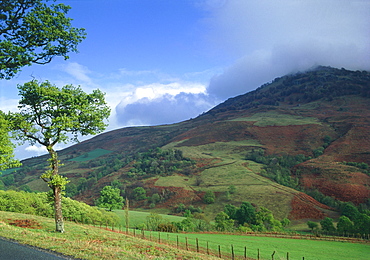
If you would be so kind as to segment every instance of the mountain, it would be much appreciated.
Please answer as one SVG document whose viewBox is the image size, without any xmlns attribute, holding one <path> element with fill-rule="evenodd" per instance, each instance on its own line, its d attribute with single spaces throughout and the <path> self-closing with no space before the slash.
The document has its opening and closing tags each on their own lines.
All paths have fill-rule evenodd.
<svg viewBox="0 0 370 260">
<path fill-rule="evenodd" d="M 339 201 L 350 201 L 357 205 L 370 205 L 370 71 L 352 71 L 327 67 L 318 67 L 307 72 L 283 76 L 263 85 L 254 91 L 229 99 L 196 118 L 175 124 L 156 126 L 124 128 L 105 133 L 60 151 L 59 157 L 64 165 L 59 170 L 71 180 L 67 193 L 77 199 L 93 204 L 101 189 L 106 185 L 118 186 L 132 202 L 130 207 L 145 209 L 154 208 L 158 212 L 174 212 L 181 202 L 192 209 L 201 208 L 205 214 L 212 217 L 224 208 L 227 203 L 239 206 L 241 202 L 248 201 L 259 207 L 265 207 L 271 210 L 276 218 L 305 219 L 319 219 L 325 216 L 338 216 L 335 207 Z M 23 160 L 23 168 L 14 173 L 2 177 L 4 183 L 34 190 L 48 190 L 47 186 L 38 178 L 46 166 L 46 156 Z M 203 199 L 206 192 L 215 194 L 215 203 L 207 204 Z M 139 199 L 135 193 L 138 186 L 144 188 L 147 199 Z"/>
</svg>

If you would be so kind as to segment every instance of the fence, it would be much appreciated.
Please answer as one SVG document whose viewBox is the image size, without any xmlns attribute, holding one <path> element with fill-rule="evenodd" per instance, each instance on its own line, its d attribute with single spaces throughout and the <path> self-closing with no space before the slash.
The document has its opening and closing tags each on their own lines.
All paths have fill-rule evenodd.
<svg viewBox="0 0 370 260">
<path fill-rule="evenodd" d="M 111 226 L 107 223 L 105 224 L 101 223 L 93 225 L 105 229 L 144 239 L 155 242 L 169 245 L 176 248 L 205 254 L 225 259 L 240 260 L 256 259 L 260 260 L 264 259 L 285 259 L 289 260 L 291 255 L 287 251 L 283 258 L 281 255 L 276 256 L 276 251 L 267 253 L 270 258 L 266 258 L 266 252 L 263 252 L 264 256 L 262 259 L 262 249 L 252 250 L 245 246 L 242 248 L 236 248 L 231 244 L 227 247 L 213 243 L 213 245 L 207 241 L 202 241 L 197 238 L 190 238 L 178 235 L 178 233 L 167 233 L 156 231 L 133 229 L 122 226 Z M 345 234 L 348 236 L 332 236 L 337 234 L 327 234 L 329 233 L 311 234 L 285 233 L 272 232 L 270 233 L 252 232 L 248 232 L 244 233 L 224 233 L 229 234 L 252 236 L 261 236 L 281 238 L 318 240 L 333 241 L 362 242 L 369 243 L 370 234 Z M 303 256 L 301 259 L 305 259 Z"/>
<path fill-rule="evenodd" d="M 275 251 L 266 253 L 263 249 L 249 249 L 246 245 L 242 248 L 234 248 L 234 245 L 230 244 L 229 246 L 219 245 L 215 243 L 210 243 L 207 241 L 202 241 L 197 238 L 188 238 L 183 233 L 180 237 L 178 233 L 168 233 L 135 229 L 129 229 L 123 226 L 115 227 L 108 227 L 108 225 L 100 225 L 100 227 L 117 232 L 147 240 L 163 244 L 166 244 L 176 248 L 205 254 L 225 259 L 239 260 L 256 259 L 261 260 L 263 259 L 290 259 L 290 252 L 285 252 L 282 258 L 281 251 L 278 257 Z M 249 232 L 251 233 L 243 233 L 248 236 L 264 236 L 280 238 L 303 239 L 323 240 L 330 241 L 368 242 L 369 242 L 367 235 L 365 239 L 345 237 L 336 237 L 320 234 L 322 235 L 307 235 L 280 233 L 265 233 Z M 262 251 L 264 256 L 262 259 Z M 305 259 L 302 255 L 301 259 Z M 236 235 L 243 235 L 239 233 Z M 269 257 L 265 258 L 267 254 Z"/>
</svg>

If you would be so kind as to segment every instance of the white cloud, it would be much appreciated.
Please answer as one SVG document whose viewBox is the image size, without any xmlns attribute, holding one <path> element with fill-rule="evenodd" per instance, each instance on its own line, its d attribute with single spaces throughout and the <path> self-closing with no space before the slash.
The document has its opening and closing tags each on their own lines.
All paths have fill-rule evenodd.
<svg viewBox="0 0 370 260">
<path fill-rule="evenodd" d="M 147 125 L 155 125 L 175 123 L 195 117 L 216 105 L 216 101 L 204 94 L 194 93 L 187 93 L 181 92 L 181 93 L 174 95 L 167 94 L 153 99 L 143 98 L 135 102 L 129 104 L 123 107 L 118 105 L 116 109 L 118 121 L 123 124 L 132 126 Z"/>
<path fill-rule="evenodd" d="M 69 62 L 62 66 L 63 70 L 73 77 L 79 81 L 89 84 L 93 83 L 92 82 L 91 78 L 87 75 L 91 73 L 91 72 L 87 67 L 75 62 Z"/>
<path fill-rule="evenodd" d="M 237 60 L 234 64 L 225 69 L 224 73 L 214 76 L 211 81 L 207 92 L 223 99 L 245 93 L 278 76 L 301 70 L 305 70 L 316 65 L 323 65 L 342 68 L 370 70 L 370 36 L 369 32 L 370 16 L 370 2 L 357 0 L 347 1 L 342 0 L 314 1 L 282 1 L 262 0 L 260 1 L 228 1 L 222 8 L 215 10 L 207 21 L 208 25 L 212 29 L 209 37 L 215 49 L 234 56 Z"/>
<path fill-rule="evenodd" d="M 29 146 L 25 148 L 25 151 L 33 153 L 37 153 L 35 154 L 39 155 L 47 153 L 47 151 L 45 147 L 44 146 L 40 146 L 32 145 L 33 146 Z"/>
</svg>

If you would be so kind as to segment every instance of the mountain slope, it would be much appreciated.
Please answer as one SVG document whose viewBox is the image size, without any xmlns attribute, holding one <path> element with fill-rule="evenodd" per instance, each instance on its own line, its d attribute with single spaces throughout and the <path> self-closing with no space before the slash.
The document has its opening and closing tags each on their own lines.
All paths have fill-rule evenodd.
<svg viewBox="0 0 370 260">
<path fill-rule="evenodd" d="M 71 180 L 78 192 L 74 197 L 91 204 L 99 196 L 100 188 L 113 182 L 125 191 L 125 196 L 134 199 L 133 190 L 137 187 L 145 187 L 148 197 L 158 193 L 160 200 L 155 202 L 155 209 L 165 212 L 172 210 L 180 203 L 202 208 L 207 215 L 213 216 L 223 209 L 223 205 L 227 203 L 238 205 L 243 201 L 250 201 L 259 207 L 263 206 L 271 210 L 277 218 L 288 217 L 292 219 L 312 218 L 317 219 L 336 214 L 331 208 L 318 202 L 311 197 L 293 188 L 318 191 L 327 196 L 343 201 L 351 201 L 357 204 L 367 203 L 370 196 L 370 179 L 366 166 L 370 164 L 370 73 L 325 67 L 319 67 L 311 71 L 282 77 L 251 92 L 228 100 L 196 118 L 176 124 L 159 126 L 123 128 L 103 134 L 58 152 L 64 165 L 61 169 Z M 195 164 L 191 167 L 158 174 L 147 172 L 135 173 L 134 169 L 137 162 L 141 162 L 143 152 L 156 148 L 181 150 L 184 156 L 193 160 Z M 24 160 L 24 171 L 18 171 L 15 175 L 17 185 L 27 184 L 32 189 L 48 189 L 38 177 L 46 160 L 46 156 Z M 294 156 L 305 159 L 289 167 L 288 176 L 285 169 L 274 170 L 274 176 L 266 174 L 266 167 L 281 166 L 277 161 L 284 157 L 290 160 Z M 213 204 L 205 204 L 202 199 L 206 191 L 213 191 L 217 201 Z M 133 200 L 132 207 L 143 208 L 153 207 L 153 203 L 143 200 Z M 261 154 L 263 160 L 269 160 L 265 167 L 247 157 L 254 153 Z M 150 162 L 155 169 L 165 160 L 159 157 Z M 236 186 L 236 192 L 232 194 L 228 193 L 230 186 Z M 289 182 L 288 187 L 279 184 L 275 181 Z"/>
</svg>

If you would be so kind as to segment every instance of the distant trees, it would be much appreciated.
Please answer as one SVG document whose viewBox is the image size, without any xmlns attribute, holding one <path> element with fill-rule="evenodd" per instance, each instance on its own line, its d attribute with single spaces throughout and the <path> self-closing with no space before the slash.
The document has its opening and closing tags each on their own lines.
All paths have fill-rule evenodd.
<svg viewBox="0 0 370 260">
<path fill-rule="evenodd" d="M 338 232 L 343 233 L 349 233 L 353 232 L 354 228 L 353 222 L 347 217 L 345 216 L 341 216 L 337 224 L 337 228 Z"/>
<path fill-rule="evenodd" d="M 311 230 L 313 233 L 313 229 L 314 230 L 318 228 L 318 223 L 311 221 L 307 221 L 307 225 Z"/>
<path fill-rule="evenodd" d="M 296 165 L 311 158 L 301 154 L 293 156 L 285 154 L 286 155 L 264 155 L 264 150 L 258 149 L 260 150 L 254 150 L 246 156 L 246 160 L 250 160 L 254 161 L 258 163 L 264 164 L 261 174 L 269 178 L 282 185 L 296 189 L 299 185 L 298 183 L 298 179 L 292 177 L 291 168 Z"/>
<path fill-rule="evenodd" d="M 334 226 L 333 221 L 334 220 L 328 217 L 325 217 L 324 219 L 320 221 L 320 223 L 322 230 L 326 231 L 331 232 L 335 231 L 336 229 Z"/>
<path fill-rule="evenodd" d="M 211 204 L 215 202 L 215 196 L 214 192 L 210 191 L 207 191 L 204 196 L 203 199 L 204 202 L 208 204 Z"/>
<path fill-rule="evenodd" d="M 257 211 L 255 207 L 249 202 L 244 202 L 238 207 L 230 204 L 226 204 L 222 213 L 217 214 L 218 227 L 223 230 L 223 226 L 229 227 L 230 223 L 229 219 L 234 221 L 234 225 L 239 225 L 239 229 L 242 230 L 260 231 L 273 230 L 277 231 L 281 230 L 285 227 L 290 224 L 289 219 L 285 219 L 281 221 L 276 220 L 273 215 L 271 211 L 266 208 L 262 207 Z M 224 214 L 225 214 L 229 217 L 227 219 Z"/>
<path fill-rule="evenodd" d="M 156 149 L 151 149 L 147 152 L 139 153 L 132 157 L 132 161 L 136 162 L 131 166 L 133 166 L 128 173 L 129 177 L 136 177 L 152 175 L 162 175 L 166 176 L 171 174 L 175 172 L 182 172 L 182 171 L 186 174 L 190 173 L 190 168 L 195 164 L 191 159 L 184 157 L 182 151 L 169 149 L 167 150 L 163 150 L 159 148 L 154 148 Z"/>
<path fill-rule="evenodd" d="M 97 201 L 96 205 L 103 208 L 107 208 L 110 212 L 114 209 L 120 209 L 122 208 L 124 204 L 124 200 L 122 196 L 120 196 L 120 191 L 118 188 L 114 188 L 111 186 L 106 186 L 100 191 L 100 196 Z"/>
<path fill-rule="evenodd" d="M 138 201 L 143 200 L 147 198 L 146 195 L 146 190 L 142 187 L 137 187 L 133 190 L 133 194 L 132 195 L 136 201 Z"/>
<path fill-rule="evenodd" d="M 234 227 L 234 223 L 236 221 L 233 219 L 231 219 L 229 215 L 223 211 L 219 213 L 218 213 L 215 218 L 215 226 L 216 230 L 221 231 L 232 231 Z"/>
</svg>

